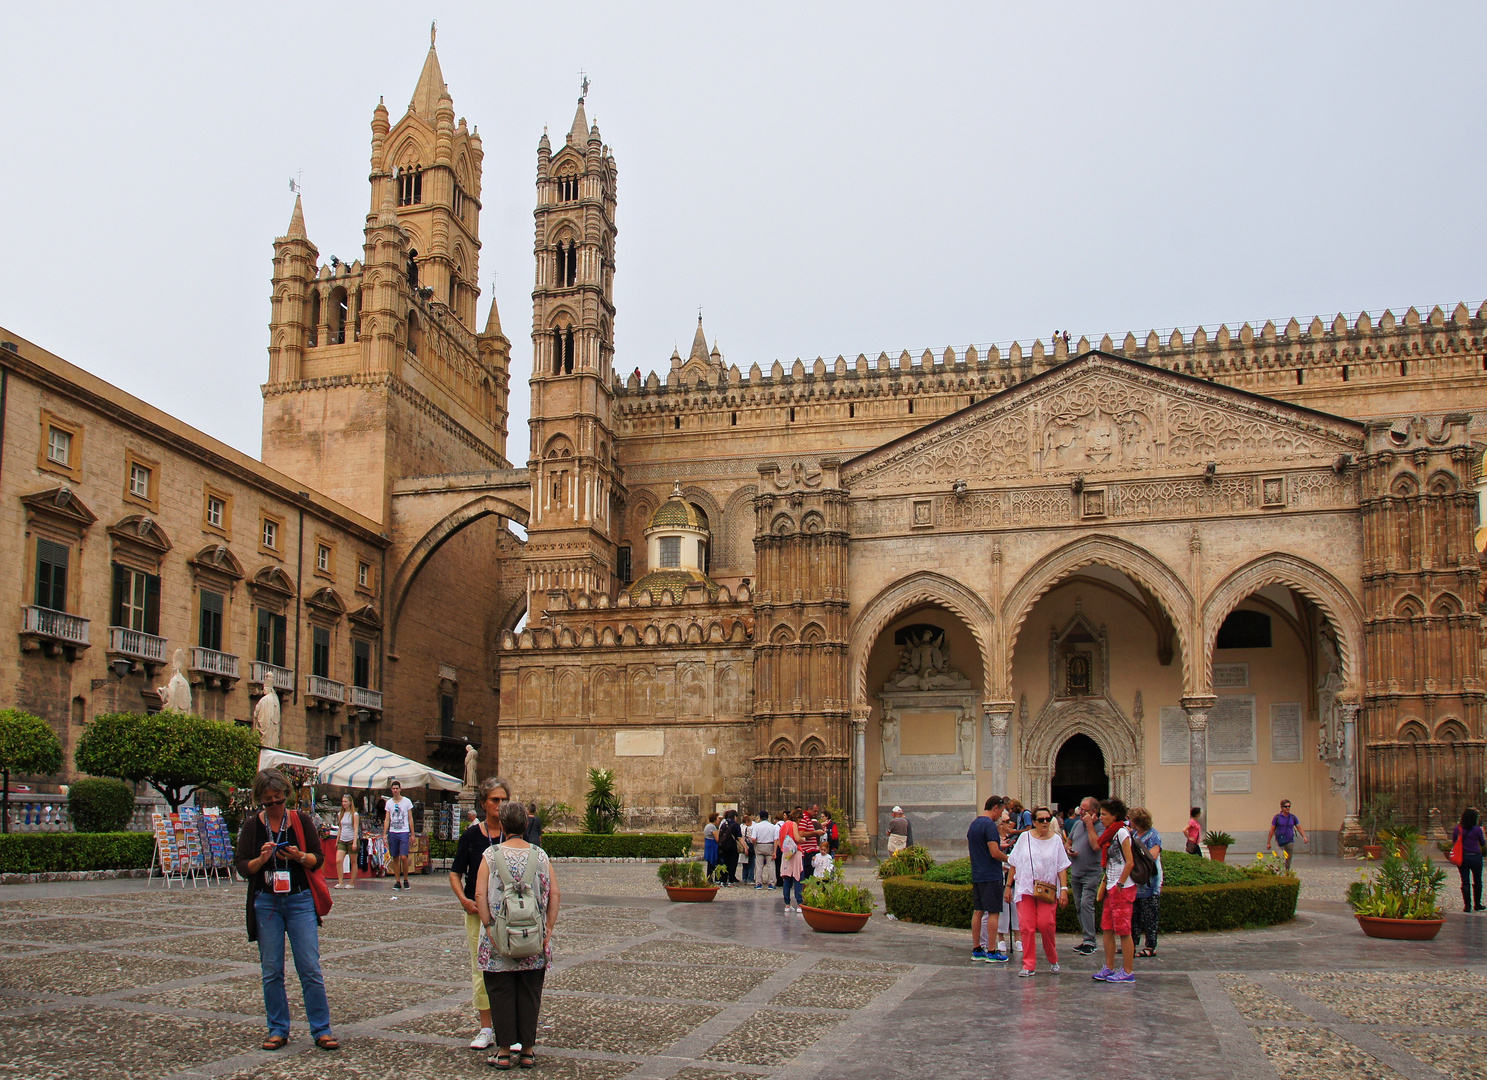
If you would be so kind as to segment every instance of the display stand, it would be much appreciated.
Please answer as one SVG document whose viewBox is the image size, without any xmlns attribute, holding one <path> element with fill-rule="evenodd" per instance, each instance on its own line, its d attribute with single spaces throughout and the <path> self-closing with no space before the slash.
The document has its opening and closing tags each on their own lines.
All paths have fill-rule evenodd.
<svg viewBox="0 0 1487 1080">
<path fill-rule="evenodd" d="M 152 826 L 156 840 L 149 881 L 153 881 L 154 872 L 158 869 L 168 890 L 173 879 L 184 885 L 188 880 L 195 886 L 196 882 L 196 870 L 193 866 L 179 814 L 164 815 L 155 811 L 152 815 Z"/>
<path fill-rule="evenodd" d="M 173 879 L 184 885 L 189 880 L 194 887 L 202 881 L 210 886 L 220 881 L 231 882 L 237 880 L 226 822 L 214 808 L 204 811 L 188 807 L 175 814 L 152 813 L 152 826 L 156 841 L 150 869 L 150 882 L 158 870 L 168 889 Z"/>
</svg>

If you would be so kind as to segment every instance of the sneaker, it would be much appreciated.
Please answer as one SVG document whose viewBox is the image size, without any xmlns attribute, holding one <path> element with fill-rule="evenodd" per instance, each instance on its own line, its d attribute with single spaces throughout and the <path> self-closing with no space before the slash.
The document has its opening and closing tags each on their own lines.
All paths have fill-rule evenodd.
<svg viewBox="0 0 1487 1080">
<path fill-rule="evenodd" d="M 1009 962 L 1010 957 L 1005 953 L 998 950 L 987 954 L 985 958 L 986 962 L 994 964 Z"/>
<path fill-rule="evenodd" d="M 989 954 L 982 948 L 978 946 L 971 952 L 971 958 L 972 962 L 983 962 L 988 960 Z"/>
<path fill-rule="evenodd" d="M 1096 950 L 1096 945 L 1089 943 L 1082 943 L 1073 949 L 1078 954 L 1087 956 L 1093 954 Z"/>
<path fill-rule="evenodd" d="M 491 1047 L 494 1042 L 494 1036 L 492 1028 L 482 1028 L 475 1038 L 469 1043 L 469 1048 L 473 1050 L 483 1050 Z"/>
<path fill-rule="evenodd" d="M 1110 974 L 1105 981 L 1111 983 L 1133 984 L 1136 980 L 1134 972 L 1119 971 Z"/>
<path fill-rule="evenodd" d="M 1036 975 L 1036 970 L 1023 967 L 1019 972 L 1019 978 L 1029 978 Z"/>
<path fill-rule="evenodd" d="M 1055 962 L 1050 964 L 1050 971 L 1055 974 L 1060 973 L 1061 969 L 1059 964 Z"/>
<path fill-rule="evenodd" d="M 755 890 L 759 890 L 763 888 L 763 886 L 759 884 L 755 884 L 754 887 Z"/>
<path fill-rule="evenodd" d="M 1015 949 L 1018 953 L 1023 951 L 1023 944 L 1021 940 L 1017 940 L 1015 943 Z"/>
<path fill-rule="evenodd" d="M 1102 968 L 1091 976 L 1092 980 L 1097 981 L 1109 981 L 1111 977 L 1115 975 L 1114 971 L 1108 967 L 1102 966 Z"/>
</svg>

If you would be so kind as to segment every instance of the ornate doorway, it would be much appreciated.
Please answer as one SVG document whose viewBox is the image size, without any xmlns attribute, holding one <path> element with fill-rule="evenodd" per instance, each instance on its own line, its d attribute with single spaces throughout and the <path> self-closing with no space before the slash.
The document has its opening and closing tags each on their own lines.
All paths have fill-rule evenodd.
<svg viewBox="0 0 1487 1080">
<path fill-rule="evenodd" d="M 1074 806 L 1084 797 L 1109 798 L 1110 786 L 1103 753 L 1097 743 L 1087 735 L 1080 733 L 1071 736 L 1060 748 L 1057 754 L 1050 789 L 1052 803 L 1059 810 Z"/>
</svg>

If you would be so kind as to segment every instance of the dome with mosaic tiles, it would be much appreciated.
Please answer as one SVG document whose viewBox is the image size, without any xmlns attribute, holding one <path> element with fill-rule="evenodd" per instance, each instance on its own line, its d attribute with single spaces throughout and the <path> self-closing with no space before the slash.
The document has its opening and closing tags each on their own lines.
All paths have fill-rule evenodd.
<svg viewBox="0 0 1487 1080">
<path fill-rule="evenodd" d="M 709 530 L 709 522 L 698 508 L 685 500 L 678 487 L 656 511 L 651 519 L 649 528 L 678 527 L 689 529 Z"/>
</svg>

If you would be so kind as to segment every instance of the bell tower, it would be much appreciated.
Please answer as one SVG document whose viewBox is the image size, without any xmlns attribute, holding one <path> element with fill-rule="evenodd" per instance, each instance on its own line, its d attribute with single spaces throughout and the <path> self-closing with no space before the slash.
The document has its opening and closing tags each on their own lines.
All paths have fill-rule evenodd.
<svg viewBox="0 0 1487 1080">
<path fill-rule="evenodd" d="M 616 510 L 624 495 L 615 457 L 612 414 L 613 290 L 617 169 L 614 158 L 585 114 L 586 79 L 571 129 L 555 154 L 545 131 L 539 144 L 535 220 L 536 283 L 533 294 L 533 358 L 530 459 L 532 514 L 524 557 L 528 570 L 529 615 L 545 610 L 548 589 L 612 593 L 614 587 Z"/>
</svg>

